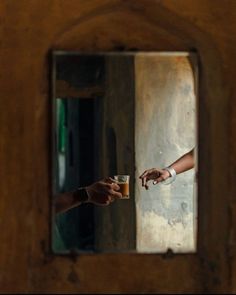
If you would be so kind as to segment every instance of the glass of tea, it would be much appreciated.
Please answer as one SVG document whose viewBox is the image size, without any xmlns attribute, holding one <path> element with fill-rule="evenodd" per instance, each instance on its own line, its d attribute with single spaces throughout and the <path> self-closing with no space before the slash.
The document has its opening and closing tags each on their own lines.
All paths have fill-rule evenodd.
<svg viewBox="0 0 236 295">
<path fill-rule="evenodd" d="M 120 188 L 119 192 L 122 194 L 122 198 L 125 199 L 129 199 L 129 184 L 130 176 L 128 175 L 115 175 L 114 178 L 119 186 Z"/>
</svg>

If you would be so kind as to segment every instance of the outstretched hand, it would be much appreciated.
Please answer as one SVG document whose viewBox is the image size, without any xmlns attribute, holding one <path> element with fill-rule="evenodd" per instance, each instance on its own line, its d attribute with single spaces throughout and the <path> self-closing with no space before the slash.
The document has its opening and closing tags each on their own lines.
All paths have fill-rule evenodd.
<svg viewBox="0 0 236 295">
<path fill-rule="evenodd" d="M 149 188 L 148 183 L 151 180 L 153 180 L 153 183 L 154 185 L 163 181 L 170 177 L 170 173 L 166 170 L 159 169 L 155 168 L 151 168 L 151 169 L 146 170 L 138 177 L 140 178 L 142 182 L 142 186 L 146 188 L 144 189 L 148 189 Z"/>
</svg>

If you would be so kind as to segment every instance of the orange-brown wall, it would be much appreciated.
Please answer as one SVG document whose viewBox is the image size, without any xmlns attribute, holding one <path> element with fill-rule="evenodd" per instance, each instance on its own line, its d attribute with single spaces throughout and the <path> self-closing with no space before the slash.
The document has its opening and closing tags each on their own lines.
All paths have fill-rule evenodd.
<svg viewBox="0 0 236 295">
<path fill-rule="evenodd" d="M 118 292 L 123 293 L 225 291 L 236 292 L 236 193 L 235 176 L 236 154 L 236 133 L 233 129 L 236 125 L 236 53 L 235 49 L 236 33 L 236 0 L 167 0 L 163 1 L 145 0 L 69 0 L 51 0 L 45 1 L 33 0 L 1 0 L 0 5 L 0 91 L 0 226 L 1 230 L 0 257 L 0 292 Z M 123 49 L 129 50 L 135 48 L 141 50 L 197 50 L 200 58 L 200 94 L 199 101 L 200 113 L 199 124 L 200 128 L 199 199 L 199 252 L 196 256 L 186 255 L 171 257 L 166 256 L 129 254 L 84 255 L 77 257 L 56 257 L 49 254 L 49 233 L 51 172 L 50 165 L 50 109 L 51 105 L 50 86 L 50 51 L 55 48 L 88 51 Z"/>
</svg>

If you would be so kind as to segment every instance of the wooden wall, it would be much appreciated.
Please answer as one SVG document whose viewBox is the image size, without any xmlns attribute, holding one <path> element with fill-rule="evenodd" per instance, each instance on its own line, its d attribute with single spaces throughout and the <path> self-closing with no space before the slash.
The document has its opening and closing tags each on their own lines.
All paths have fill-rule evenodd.
<svg viewBox="0 0 236 295">
<path fill-rule="evenodd" d="M 116 292 L 123 293 L 214 292 L 236 292 L 236 195 L 235 176 L 236 154 L 236 133 L 233 129 L 236 125 L 236 89 L 235 85 L 236 57 L 235 45 L 236 37 L 236 0 L 167 0 L 163 1 L 145 0 L 72 0 L 68 1 L 56 0 L 41 1 L 21 0 L 1 0 L 0 5 L 1 20 L 0 25 L 0 87 L 1 91 L 0 118 L 0 220 L 1 233 L 0 254 L 0 292 L 93 292 L 97 293 Z M 102 50 L 193 50 L 198 52 L 200 65 L 199 120 L 199 252 L 195 255 L 176 255 L 172 257 L 167 255 L 111 254 L 83 255 L 78 257 L 65 257 L 49 255 L 50 221 L 51 161 L 50 157 L 51 145 L 50 115 L 51 111 L 50 78 L 50 53 L 52 49 L 91 51 Z"/>
</svg>

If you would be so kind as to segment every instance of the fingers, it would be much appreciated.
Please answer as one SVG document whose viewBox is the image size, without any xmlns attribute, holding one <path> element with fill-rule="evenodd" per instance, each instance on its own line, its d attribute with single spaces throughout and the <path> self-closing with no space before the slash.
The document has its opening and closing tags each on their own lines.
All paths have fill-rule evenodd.
<svg viewBox="0 0 236 295">
<path fill-rule="evenodd" d="M 115 199 L 119 199 L 122 198 L 122 194 L 119 192 L 120 188 L 120 187 L 117 183 L 113 182 L 109 183 L 106 183 L 104 186 L 104 194 L 108 196 L 109 198 L 111 197 L 114 202 Z"/>
<path fill-rule="evenodd" d="M 114 183 L 112 183 L 111 186 L 113 190 L 118 191 L 120 190 L 120 186 L 118 184 Z"/>
<path fill-rule="evenodd" d="M 148 176 L 149 175 L 150 175 L 156 172 L 157 171 L 158 173 L 158 170 L 154 168 L 153 168 L 146 170 L 138 177 L 142 179 Z"/>
<path fill-rule="evenodd" d="M 122 197 L 123 196 L 119 193 L 116 192 L 110 195 L 106 195 L 105 197 L 105 200 L 103 204 L 104 205 L 106 206 L 111 204 L 112 203 L 117 199 Z"/>
<path fill-rule="evenodd" d="M 107 198 L 107 199 L 109 202 L 110 203 L 114 202 L 115 198 L 111 195 L 110 194 Z"/>
<path fill-rule="evenodd" d="M 148 175 L 150 172 L 150 170 L 146 170 L 138 177 L 140 178 L 142 182 L 142 186 L 146 186 L 146 179 Z"/>
<path fill-rule="evenodd" d="M 98 202 L 96 202 L 94 203 L 100 206 L 107 206 L 113 201 L 110 199 L 111 198 L 107 196 L 106 198 L 98 200 L 100 201 Z"/>
<path fill-rule="evenodd" d="M 159 177 L 153 181 L 154 186 L 155 185 L 166 180 L 166 179 L 169 177 L 164 175 L 164 174 L 161 174 L 160 177 Z"/>
<path fill-rule="evenodd" d="M 109 195 L 114 198 L 117 199 L 118 199 L 122 198 L 122 194 L 119 192 L 120 188 L 117 184 L 111 184 L 111 187 L 108 191 Z"/>
<path fill-rule="evenodd" d="M 148 171 L 149 170 L 145 170 L 139 177 L 139 178 L 143 178 L 146 174 Z"/>
<path fill-rule="evenodd" d="M 119 192 L 115 192 L 115 190 L 112 194 L 112 198 L 113 197 L 116 199 L 121 199 L 122 198 L 122 194 Z"/>
<path fill-rule="evenodd" d="M 150 175 L 148 175 L 143 178 L 142 179 L 142 186 L 146 188 L 147 190 L 148 188 L 148 182 L 154 178 Z"/>
<path fill-rule="evenodd" d="M 151 180 L 147 177 L 144 179 L 144 184 L 143 185 L 147 191 L 149 189 L 148 182 L 149 181 Z"/>
<path fill-rule="evenodd" d="M 146 170 L 140 175 L 139 179 L 140 178 L 142 182 L 142 186 L 146 188 L 147 190 L 148 188 L 148 181 L 156 179 L 160 174 L 160 170 L 155 168 L 153 168 L 151 169 Z"/>
<path fill-rule="evenodd" d="M 147 191 L 149 188 L 148 182 L 151 180 L 153 180 L 153 184 L 155 185 L 165 180 L 165 179 L 169 177 L 166 175 L 164 170 L 160 169 L 153 168 L 151 169 L 145 170 L 139 177 L 142 181 L 142 185 Z"/>
<path fill-rule="evenodd" d="M 113 193 L 114 191 L 118 191 L 120 190 L 120 186 L 116 183 L 107 183 L 103 184 L 103 190 L 106 194 L 107 192 L 109 193 Z"/>
<path fill-rule="evenodd" d="M 164 179 L 162 176 L 153 181 L 153 185 L 155 185 L 165 180 Z"/>
<path fill-rule="evenodd" d="M 110 183 L 117 183 L 117 180 L 114 179 L 110 177 L 108 177 L 104 179 L 104 182 L 112 184 Z"/>
<path fill-rule="evenodd" d="M 146 181 L 146 177 L 144 175 L 141 179 L 142 182 L 142 186 L 145 186 Z"/>
</svg>

